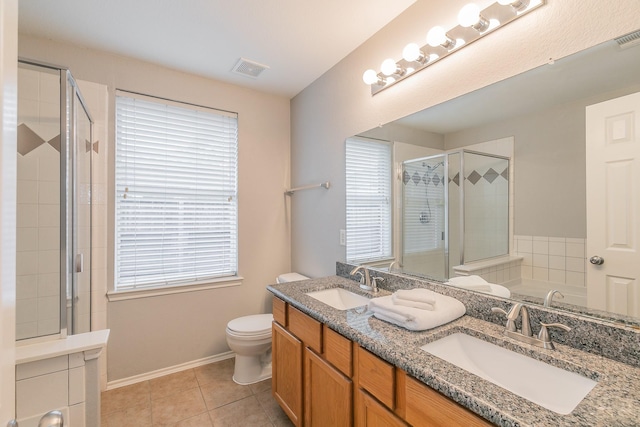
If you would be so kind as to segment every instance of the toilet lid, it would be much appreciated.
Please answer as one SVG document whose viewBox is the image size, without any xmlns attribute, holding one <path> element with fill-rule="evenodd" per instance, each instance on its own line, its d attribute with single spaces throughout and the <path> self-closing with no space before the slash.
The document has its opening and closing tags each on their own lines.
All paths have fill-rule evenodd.
<svg viewBox="0 0 640 427">
<path fill-rule="evenodd" d="M 234 319 L 229 322 L 227 326 L 229 330 L 239 334 L 259 334 L 269 332 L 271 329 L 273 318 L 273 314 L 261 314 L 257 315 L 250 315 Z"/>
</svg>

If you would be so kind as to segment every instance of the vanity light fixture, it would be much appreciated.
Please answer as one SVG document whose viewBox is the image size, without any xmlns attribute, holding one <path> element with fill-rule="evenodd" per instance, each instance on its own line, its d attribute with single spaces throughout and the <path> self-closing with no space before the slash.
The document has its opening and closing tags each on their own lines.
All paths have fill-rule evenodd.
<svg viewBox="0 0 640 427">
<path fill-rule="evenodd" d="M 448 30 L 440 26 L 433 27 L 427 34 L 427 44 L 421 47 L 418 43 L 408 43 L 402 51 L 402 58 L 397 61 L 391 58 L 386 59 L 381 65 L 380 72 L 370 69 L 363 74 L 363 81 L 370 86 L 372 95 L 377 93 L 410 76 L 482 37 L 545 4 L 547 0 L 498 0 L 482 10 L 474 3 L 468 4 L 461 9 L 458 15 L 458 25 Z"/>
</svg>

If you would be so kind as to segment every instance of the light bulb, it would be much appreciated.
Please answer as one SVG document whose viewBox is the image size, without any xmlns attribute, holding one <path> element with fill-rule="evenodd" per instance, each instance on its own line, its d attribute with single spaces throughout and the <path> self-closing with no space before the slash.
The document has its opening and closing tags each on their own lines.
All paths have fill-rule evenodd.
<svg viewBox="0 0 640 427">
<path fill-rule="evenodd" d="M 408 43 L 403 50 L 403 59 L 404 59 L 409 62 L 413 62 L 418 60 L 421 58 L 420 57 L 424 56 L 422 52 L 420 51 L 420 47 L 415 43 Z"/>
<path fill-rule="evenodd" d="M 381 65 L 381 71 L 384 75 L 389 76 L 396 74 L 397 69 L 398 67 L 396 63 L 393 59 L 389 58 L 383 61 Z"/>
<path fill-rule="evenodd" d="M 446 42 L 446 34 L 445 29 L 439 26 L 435 26 L 429 31 L 427 35 L 427 42 L 431 47 L 436 47 Z"/>
<path fill-rule="evenodd" d="M 378 76 L 375 70 L 371 69 L 369 69 L 364 72 L 363 77 L 364 84 L 371 85 L 378 82 L 379 80 Z"/>
<path fill-rule="evenodd" d="M 498 3 L 502 5 L 510 5 L 517 11 L 521 11 L 525 9 L 529 6 L 530 1 L 528 0 L 498 0 Z"/>
<path fill-rule="evenodd" d="M 449 50 L 453 49 L 456 45 L 456 41 L 450 38 L 442 27 L 436 26 L 429 31 L 427 35 L 427 42 L 430 46 L 434 47 L 441 46 Z"/>
<path fill-rule="evenodd" d="M 470 27 L 474 25 L 480 21 L 480 8 L 475 4 L 471 3 L 464 6 L 460 11 L 458 15 L 458 23 L 463 27 Z"/>
</svg>

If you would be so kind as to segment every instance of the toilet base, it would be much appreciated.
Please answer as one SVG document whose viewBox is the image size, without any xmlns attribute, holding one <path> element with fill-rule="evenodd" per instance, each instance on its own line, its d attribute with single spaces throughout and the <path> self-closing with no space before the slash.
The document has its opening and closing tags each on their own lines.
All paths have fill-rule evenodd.
<svg viewBox="0 0 640 427">
<path fill-rule="evenodd" d="M 247 385 L 256 383 L 272 377 L 271 352 L 268 352 L 268 357 L 252 356 L 243 356 L 236 354 L 233 378 L 234 382 L 240 385 Z"/>
</svg>

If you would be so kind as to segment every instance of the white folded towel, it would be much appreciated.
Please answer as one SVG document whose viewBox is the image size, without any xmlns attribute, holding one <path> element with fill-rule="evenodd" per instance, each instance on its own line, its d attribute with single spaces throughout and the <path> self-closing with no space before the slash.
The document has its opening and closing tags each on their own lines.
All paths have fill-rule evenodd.
<svg viewBox="0 0 640 427">
<path fill-rule="evenodd" d="M 436 293 L 427 289 L 419 288 L 408 290 L 398 290 L 392 295 L 392 299 L 395 304 L 405 306 L 426 310 L 434 310 L 436 301 Z"/>
<path fill-rule="evenodd" d="M 450 279 L 446 284 L 462 288 L 491 294 L 502 297 L 508 298 L 511 296 L 509 289 L 501 285 L 490 283 L 481 277 L 476 275 L 469 276 L 457 276 Z"/>
<path fill-rule="evenodd" d="M 394 304 L 392 296 L 388 296 L 371 299 L 368 305 L 368 309 L 373 312 L 375 317 L 413 331 L 418 331 L 435 328 L 436 327 L 452 321 L 464 315 L 466 310 L 463 304 L 459 301 L 453 298 L 435 293 L 436 297 L 435 306 L 435 310 L 426 310 Z"/>
</svg>

